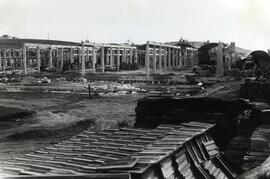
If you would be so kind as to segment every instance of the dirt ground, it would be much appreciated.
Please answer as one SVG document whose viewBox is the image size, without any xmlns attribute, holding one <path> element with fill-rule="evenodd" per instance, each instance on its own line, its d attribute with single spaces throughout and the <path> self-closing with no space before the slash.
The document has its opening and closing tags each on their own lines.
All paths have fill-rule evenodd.
<svg viewBox="0 0 270 179">
<path fill-rule="evenodd" d="M 66 139 L 88 127 L 100 128 L 124 126 L 132 126 L 134 121 L 136 101 L 143 96 L 133 95 L 126 95 L 115 97 L 105 97 L 89 99 L 87 95 L 40 93 L 18 93 L 0 92 L 0 112 L 1 110 L 1 106 L 5 106 L 29 110 L 35 112 L 35 113 L 29 116 L 0 121 L 0 158 L 8 158 L 23 154 L 37 149 L 43 146 L 62 140 Z"/>
<path fill-rule="evenodd" d="M 0 159 L 7 159 L 37 150 L 45 146 L 67 139 L 76 134 L 89 127 L 98 128 L 110 128 L 122 126 L 132 126 L 135 121 L 135 109 L 138 99 L 143 97 L 146 94 L 136 95 L 129 94 L 129 95 L 107 96 L 98 98 L 88 99 L 88 94 L 62 93 L 56 93 L 44 92 L 44 90 L 34 90 L 30 92 L 26 91 L 16 92 L 0 91 L 0 112 L 3 107 L 14 107 L 16 112 L 16 108 L 30 111 L 34 114 L 23 117 L 15 117 L 14 119 L 6 120 L 0 120 Z M 208 88 L 202 93 L 198 95 L 226 98 L 236 97 L 235 92 L 234 91 L 240 88 L 239 82 L 227 82 L 223 83 L 220 83 Z"/>
</svg>

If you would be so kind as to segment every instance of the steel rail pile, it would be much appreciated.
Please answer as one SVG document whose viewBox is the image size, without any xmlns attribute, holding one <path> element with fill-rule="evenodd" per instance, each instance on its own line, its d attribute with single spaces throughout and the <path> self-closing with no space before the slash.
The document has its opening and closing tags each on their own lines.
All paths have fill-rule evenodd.
<svg viewBox="0 0 270 179">
<path fill-rule="evenodd" d="M 214 125 L 197 122 L 191 122 L 180 125 L 161 125 L 154 129 L 125 128 L 115 129 L 108 129 L 97 131 L 87 130 L 67 140 L 42 149 L 33 153 L 5 161 L 0 161 L 0 176 L 6 179 L 17 178 L 59 178 L 63 177 L 68 178 L 121 178 L 125 179 L 134 178 L 138 179 L 155 178 L 161 179 L 178 178 L 234 178 L 234 175 L 222 158 L 213 140 L 207 133 Z"/>
</svg>

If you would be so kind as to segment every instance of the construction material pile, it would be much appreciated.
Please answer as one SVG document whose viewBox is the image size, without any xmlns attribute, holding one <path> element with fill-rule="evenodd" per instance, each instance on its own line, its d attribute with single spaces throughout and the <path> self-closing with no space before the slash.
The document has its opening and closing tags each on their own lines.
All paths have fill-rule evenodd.
<svg viewBox="0 0 270 179">
<path fill-rule="evenodd" d="M 235 178 L 234 174 L 225 161 L 208 132 L 214 126 L 210 124 L 195 122 L 191 122 L 180 125 L 161 125 L 154 129 L 125 128 L 117 129 L 108 129 L 97 131 L 89 129 L 74 137 L 69 140 L 58 143 L 33 153 L 5 161 L 0 161 L 0 174 L 4 179 L 18 178 L 24 178 L 24 176 L 35 178 L 43 178 L 47 176 L 54 178 L 78 178 L 82 177 L 93 178 L 120 178 L 127 179 L 134 178 L 138 179 L 155 178 L 159 179 L 170 178 Z"/>
<path fill-rule="evenodd" d="M 167 94 L 157 94 L 156 92 L 155 96 L 151 95 L 145 98 L 140 99 L 137 104 L 136 111 L 136 124 L 146 126 L 155 126 L 164 123 L 179 124 L 183 122 L 192 121 L 203 121 L 208 122 L 215 123 L 219 126 L 234 128 L 238 125 L 237 117 L 239 113 L 245 111 L 249 107 L 248 103 L 244 100 L 239 99 L 233 100 L 225 100 L 213 98 L 203 97 L 194 97 L 182 98 L 172 97 Z"/>
<path fill-rule="evenodd" d="M 269 82 L 252 81 L 248 82 L 245 82 L 245 83 L 241 85 L 240 93 L 240 97 L 244 97 L 251 100 L 255 101 L 259 101 L 270 102 L 270 97 L 269 93 L 270 87 L 270 82 Z"/>
<path fill-rule="evenodd" d="M 270 154 L 270 148 L 269 144 L 270 140 L 268 136 L 269 136 L 269 129 L 270 107 L 267 103 L 257 102 L 250 102 L 252 109 L 250 116 L 251 120 L 247 121 L 241 125 L 237 136 L 231 140 L 224 153 L 234 166 L 238 167 L 240 172 L 246 172 L 251 170 L 251 169 L 260 165 L 267 159 Z"/>
</svg>

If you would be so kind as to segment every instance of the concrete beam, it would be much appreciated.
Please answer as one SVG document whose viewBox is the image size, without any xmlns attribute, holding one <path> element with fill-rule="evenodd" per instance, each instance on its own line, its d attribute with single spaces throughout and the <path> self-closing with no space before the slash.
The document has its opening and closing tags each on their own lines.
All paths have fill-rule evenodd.
<svg viewBox="0 0 270 179">
<path fill-rule="evenodd" d="M 173 45 L 161 43 L 153 42 L 149 42 L 149 45 L 152 46 L 152 45 L 155 46 L 160 46 L 164 48 L 167 47 L 168 48 L 172 48 L 177 49 L 181 48 L 181 47 Z"/>
<path fill-rule="evenodd" d="M 126 48 L 131 49 L 136 49 L 136 47 L 135 46 L 125 45 L 120 44 L 118 45 L 106 44 L 102 44 L 101 47 L 109 48 L 113 47 L 111 48 L 116 48 L 116 49 L 120 48 L 122 50 Z"/>
</svg>

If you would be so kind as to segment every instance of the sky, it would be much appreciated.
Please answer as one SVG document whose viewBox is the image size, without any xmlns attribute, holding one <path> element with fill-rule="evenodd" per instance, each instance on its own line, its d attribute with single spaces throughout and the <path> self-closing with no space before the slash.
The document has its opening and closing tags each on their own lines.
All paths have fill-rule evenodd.
<svg viewBox="0 0 270 179">
<path fill-rule="evenodd" d="M 171 41 L 177 41 L 181 38 L 193 41 L 210 41 L 214 42 L 221 41 L 229 43 L 236 42 L 236 46 L 252 50 L 265 50 L 270 49 L 270 0 L 0 0 L 0 35 L 6 34 L 20 38 L 31 38 L 48 39 L 72 41 L 79 41 L 88 39 L 93 42 L 112 43 L 110 42 L 121 43 L 129 41 L 136 43 L 144 43 L 148 41 L 164 42 Z"/>
</svg>

